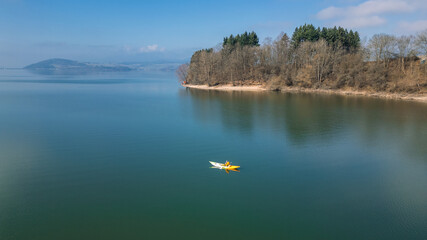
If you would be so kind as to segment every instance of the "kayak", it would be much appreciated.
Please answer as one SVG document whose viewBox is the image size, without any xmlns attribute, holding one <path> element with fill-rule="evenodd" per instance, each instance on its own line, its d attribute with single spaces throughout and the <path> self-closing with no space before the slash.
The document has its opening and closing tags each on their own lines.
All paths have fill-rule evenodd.
<svg viewBox="0 0 427 240">
<path fill-rule="evenodd" d="M 240 168 L 240 166 L 234 166 L 232 165 L 228 166 L 224 165 L 226 164 L 220 163 L 209 161 L 213 166 L 220 169 L 233 170 Z"/>
</svg>

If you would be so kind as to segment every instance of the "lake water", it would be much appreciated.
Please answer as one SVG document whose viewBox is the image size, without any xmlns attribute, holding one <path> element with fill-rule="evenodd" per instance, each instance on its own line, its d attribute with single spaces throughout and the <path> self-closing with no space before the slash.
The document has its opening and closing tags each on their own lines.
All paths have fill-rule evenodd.
<svg viewBox="0 0 427 240">
<path fill-rule="evenodd" d="M 0 70 L 0 239 L 234 239 L 427 239 L 427 104 L 367 98 L 303 94 L 223 92 L 184 89 L 180 87 L 172 73 L 130 73 L 81 76 L 49 76 L 35 75 L 19 70 Z M 210 168 L 209 161 L 226 161 L 242 166 L 239 173 Z"/>
</svg>

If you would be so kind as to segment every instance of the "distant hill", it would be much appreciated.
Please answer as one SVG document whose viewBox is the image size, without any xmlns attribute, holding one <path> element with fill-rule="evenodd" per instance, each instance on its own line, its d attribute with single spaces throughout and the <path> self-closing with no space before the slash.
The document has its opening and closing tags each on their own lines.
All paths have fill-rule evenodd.
<svg viewBox="0 0 427 240">
<path fill-rule="evenodd" d="M 35 63 L 24 67 L 25 69 L 39 73 L 46 74 L 84 74 L 100 72 L 121 72 L 134 70 L 128 66 L 118 65 L 97 64 L 91 63 L 84 63 L 76 61 L 65 59 L 57 58 L 53 58 L 55 59 L 50 59 Z"/>
<path fill-rule="evenodd" d="M 154 72 L 174 72 L 182 62 L 174 61 L 141 62 L 126 62 L 115 64 L 106 64 L 88 63 L 75 61 L 73 60 L 57 58 L 53 58 L 32 64 L 23 68 L 39 74 L 55 75 L 56 74 L 87 74 L 103 72 L 122 72 L 131 71 Z"/>
<path fill-rule="evenodd" d="M 48 69 L 67 68 L 78 68 L 85 67 L 88 65 L 86 64 L 71 60 L 58 58 L 52 58 L 54 59 L 50 59 L 42 61 L 26 66 L 25 69 Z"/>
</svg>

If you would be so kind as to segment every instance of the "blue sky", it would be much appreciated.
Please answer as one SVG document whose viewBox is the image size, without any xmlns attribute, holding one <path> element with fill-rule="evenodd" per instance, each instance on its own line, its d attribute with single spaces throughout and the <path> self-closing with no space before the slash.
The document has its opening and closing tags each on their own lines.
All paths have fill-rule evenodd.
<svg viewBox="0 0 427 240">
<path fill-rule="evenodd" d="M 88 0 L 84 1 L 10 0 L 0 0 L 0 67 L 21 67 L 31 63 L 49 58 L 58 57 L 83 61 L 102 62 L 113 62 L 183 61 L 190 58 L 192 51 L 202 48 L 212 47 L 221 42 L 224 36 L 255 30 L 261 39 L 268 37 L 274 38 L 282 31 L 291 35 L 296 26 L 306 23 L 312 23 L 317 26 L 331 26 L 338 25 L 357 30 L 364 36 L 368 37 L 375 33 L 412 34 L 427 28 L 427 0 L 372 0 L 368 1 L 346 0 L 302 0 L 226 1 L 222 0 L 212 1 L 195 1 L 191 0 L 171 1 L 164 0 L 150 1 L 133 1 L 129 0 L 115 1 L 106 0 L 100 1 Z"/>
</svg>

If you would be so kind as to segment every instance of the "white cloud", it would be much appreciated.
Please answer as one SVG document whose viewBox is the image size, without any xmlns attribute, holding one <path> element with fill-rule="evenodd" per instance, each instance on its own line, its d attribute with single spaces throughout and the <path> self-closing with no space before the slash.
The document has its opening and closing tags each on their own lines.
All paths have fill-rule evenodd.
<svg viewBox="0 0 427 240">
<path fill-rule="evenodd" d="M 410 13 L 416 11 L 419 5 L 420 0 L 369 0 L 355 6 L 339 7 L 332 6 L 319 11 L 316 16 L 321 20 L 328 20 L 333 21 L 335 25 L 340 25 L 346 27 L 360 27 L 377 26 L 385 24 L 387 21 L 382 15 L 395 13 L 394 14 Z"/>
<path fill-rule="evenodd" d="M 366 16 L 368 17 L 350 18 L 345 18 L 336 22 L 336 26 L 337 25 L 349 28 L 359 28 L 371 26 L 378 26 L 382 25 L 387 22 L 386 21 L 385 19 L 378 16 Z"/>
<path fill-rule="evenodd" d="M 165 48 L 158 48 L 160 47 L 156 44 L 154 44 L 152 45 L 144 46 L 139 48 L 139 52 L 143 53 L 154 52 L 160 51 L 161 52 L 165 50 Z"/>
<path fill-rule="evenodd" d="M 326 8 L 322 10 L 316 15 L 318 19 L 324 20 L 334 18 L 340 16 L 342 11 L 342 8 L 338 8 L 333 6 Z"/>
<path fill-rule="evenodd" d="M 385 23 L 386 21 L 385 19 L 377 16 L 367 16 L 369 17 L 351 18 L 345 18 L 337 22 L 337 25 L 346 27 L 351 28 L 359 28 L 366 27 L 379 26 Z"/>
<path fill-rule="evenodd" d="M 342 7 L 344 8 L 336 7 L 332 6 L 322 10 L 316 15 L 320 19 L 330 19 L 340 17 L 363 17 L 370 16 L 387 13 L 401 13 L 410 12 L 414 10 L 415 8 L 407 2 L 400 0 L 371 0 L 362 3 L 356 6 Z"/>
<path fill-rule="evenodd" d="M 141 46 L 143 47 L 138 47 L 127 45 L 123 45 L 121 49 L 124 52 L 130 54 L 147 53 L 160 52 L 164 52 L 166 49 L 163 47 L 159 47 L 159 45 L 157 44 L 151 44 L 153 45 Z"/>
<path fill-rule="evenodd" d="M 411 22 L 405 21 L 403 21 L 398 24 L 397 31 L 404 34 L 406 33 L 410 33 L 419 32 L 427 29 L 427 20 L 420 20 Z"/>
</svg>

